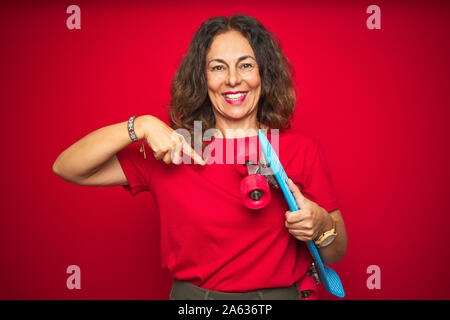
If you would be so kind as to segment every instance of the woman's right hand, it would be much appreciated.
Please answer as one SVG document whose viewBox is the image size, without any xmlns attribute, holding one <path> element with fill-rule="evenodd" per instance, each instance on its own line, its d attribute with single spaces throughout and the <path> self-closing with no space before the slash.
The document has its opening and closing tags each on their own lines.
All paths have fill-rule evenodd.
<svg viewBox="0 0 450 320">
<path fill-rule="evenodd" d="M 173 163 L 179 165 L 182 161 L 182 152 L 190 157 L 197 164 L 205 165 L 206 163 L 201 156 L 196 153 L 186 141 L 183 136 L 179 134 L 165 123 L 154 116 L 148 115 L 136 117 L 134 125 L 136 135 L 138 139 L 144 139 L 153 151 L 154 156 L 158 160 L 162 160 L 167 164 Z"/>
</svg>

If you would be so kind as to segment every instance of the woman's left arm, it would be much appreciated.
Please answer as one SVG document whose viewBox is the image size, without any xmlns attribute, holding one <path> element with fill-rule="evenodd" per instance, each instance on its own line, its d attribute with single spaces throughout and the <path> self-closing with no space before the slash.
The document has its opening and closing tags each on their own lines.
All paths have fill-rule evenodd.
<svg viewBox="0 0 450 320">
<path fill-rule="evenodd" d="M 325 263 L 334 263 L 339 261 L 344 257 L 347 247 L 347 236 L 344 221 L 339 210 L 335 210 L 329 213 L 323 208 L 314 202 L 304 197 L 298 187 L 289 179 L 288 184 L 296 200 L 300 210 L 292 212 L 287 210 L 286 215 L 286 226 L 291 234 L 297 239 L 301 241 L 313 241 L 327 231 L 332 230 L 334 222 L 337 235 L 333 242 L 325 247 L 319 248 L 319 252 L 322 258 Z"/>
</svg>

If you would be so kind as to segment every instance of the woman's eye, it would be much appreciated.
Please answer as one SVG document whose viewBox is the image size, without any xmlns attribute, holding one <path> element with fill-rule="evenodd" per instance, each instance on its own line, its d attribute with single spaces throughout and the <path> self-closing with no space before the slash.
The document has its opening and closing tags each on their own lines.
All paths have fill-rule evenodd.
<svg viewBox="0 0 450 320">
<path fill-rule="evenodd" d="M 241 68 L 244 69 L 248 69 L 252 67 L 252 64 L 248 63 L 245 63 L 241 65 Z"/>
<path fill-rule="evenodd" d="M 213 70 L 222 71 L 224 69 L 223 66 L 219 65 L 212 67 Z"/>
</svg>

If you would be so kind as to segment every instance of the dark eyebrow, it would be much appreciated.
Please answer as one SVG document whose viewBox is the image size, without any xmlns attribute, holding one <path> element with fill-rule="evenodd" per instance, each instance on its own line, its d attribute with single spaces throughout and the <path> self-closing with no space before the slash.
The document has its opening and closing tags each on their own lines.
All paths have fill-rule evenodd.
<svg viewBox="0 0 450 320">
<path fill-rule="evenodd" d="M 238 58 L 238 62 L 239 62 L 248 58 L 250 58 L 256 61 L 257 60 L 253 57 L 249 55 L 245 55 L 247 56 L 243 56 Z M 212 62 L 214 61 L 225 64 L 227 65 L 227 64 L 224 60 L 220 59 L 211 59 L 208 63 L 208 65 Z"/>
</svg>

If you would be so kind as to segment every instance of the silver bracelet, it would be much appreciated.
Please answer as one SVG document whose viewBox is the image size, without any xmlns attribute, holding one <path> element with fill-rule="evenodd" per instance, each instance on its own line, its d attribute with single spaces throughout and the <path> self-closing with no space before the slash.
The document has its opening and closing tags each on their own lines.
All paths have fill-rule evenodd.
<svg viewBox="0 0 450 320">
<path fill-rule="evenodd" d="M 128 121 L 128 131 L 130 138 L 133 142 L 139 142 L 139 140 L 136 135 L 134 129 L 134 122 L 136 118 L 136 116 L 132 116 Z"/>
</svg>

